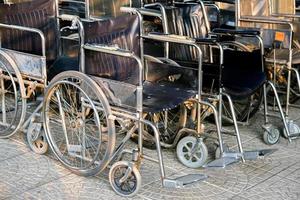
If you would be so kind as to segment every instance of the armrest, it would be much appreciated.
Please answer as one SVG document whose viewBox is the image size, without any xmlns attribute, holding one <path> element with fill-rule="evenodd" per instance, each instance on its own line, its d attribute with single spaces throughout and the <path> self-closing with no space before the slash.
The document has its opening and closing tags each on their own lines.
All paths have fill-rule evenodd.
<svg viewBox="0 0 300 200">
<path fill-rule="evenodd" d="M 196 45 L 200 43 L 203 44 L 209 44 L 214 45 L 212 44 L 217 44 L 217 40 L 216 39 L 208 38 L 192 38 L 185 36 L 176 35 L 172 34 L 156 33 L 149 33 L 148 35 L 144 36 L 143 37 L 143 38 L 155 40 L 163 42 L 167 42 L 174 43 L 190 45 Z"/>
<path fill-rule="evenodd" d="M 148 16 L 152 16 L 161 18 L 162 15 L 160 10 L 153 9 L 143 8 L 138 8 L 126 7 L 122 7 L 120 8 L 121 12 L 131 13 L 135 13 L 139 12 L 142 15 Z"/>
<path fill-rule="evenodd" d="M 59 18 L 65 21 L 71 21 L 78 20 L 79 17 L 78 16 L 66 14 L 61 14 L 63 15 L 58 16 Z"/>
<path fill-rule="evenodd" d="M 266 17 L 250 16 L 244 16 L 240 18 L 239 21 L 251 22 L 264 23 L 275 24 L 290 25 L 291 22 L 292 24 L 292 20 L 286 19 L 280 19 L 276 17 Z"/>
<path fill-rule="evenodd" d="M 134 53 L 130 51 L 122 49 L 117 46 L 112 46 L 97 44 L 90 44 L 88 43 L 84 45 L 83 48 L 88 50 L 100 52 L 104 53 L 111 54 L 119 56 L 128 57 L 134 57 Z"/>
<path fill-rule="evenodd" d="M 256 29 L 244 29 L 240 28 L 236 29 L 226 29 L 220 28 L 216 28 L 214 29 L 213 29 L 212 33 L 216 34 L 233 35 L 249 35 L 253 36 L 260 35 L 260 31 Z"/>
<path fill-rule="evenodd" d="M 157 32 L 153 33 L 153 32 L 148 34 L 144 36 L 142 37 L 146 39 L 158 40 L 156 41 L 167 42 L 176 43 L 181 44 L 194 45 L 196 41 L 193 39 L 186 36 L 181 36 L 172 34 L 156 33 Z"/>
<path fill-rule="evenodd" d="M 209 44 L 217 44 L 217 39 L 213 38 L 197 38 L 195 39 L 196 43 Z"/>
<path fill-rule="evenodd" d="M 272 16 L 277 17 L 282 17 L 291 18 L 295 19 L 300 18 L 300 15 L 295 14 L 281 13 L 273 13 Z"/>
</svg>

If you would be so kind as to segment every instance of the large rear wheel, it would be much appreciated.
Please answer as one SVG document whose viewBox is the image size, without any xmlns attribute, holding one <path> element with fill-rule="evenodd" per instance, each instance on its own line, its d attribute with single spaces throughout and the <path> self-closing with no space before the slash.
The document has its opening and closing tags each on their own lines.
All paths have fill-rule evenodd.
<svg viewBox="0 0 300 200">
<path fill-rule="evenodd" d="M 59 160 L 70 170 L 77 174 L 87 176 L 96 174 L 101 171 L 107 166 L 115 148 L 115 141 L 116 137 L 115 132 L 114 121 L 110 118 L 111 112 L 108 102 L 100 88 L 91 78 L 79 72 L 71 71 L 66 71 L 54 77 L 46 91 L 44 102 L 43 117 L 44 115 L 44 126 L 47 139 L 52 150 Z"/>
<path fill-rule="evenodd" d="M 24 121 L 26 109 L 25 89 L 23 81 L 20 73 L 14 61 L 4 52 L 0 50 L 0 107 L 1 105 L 0 114 L 0 138 L 7 138 L 11 136 L 17 132 Z"/>
</svg>

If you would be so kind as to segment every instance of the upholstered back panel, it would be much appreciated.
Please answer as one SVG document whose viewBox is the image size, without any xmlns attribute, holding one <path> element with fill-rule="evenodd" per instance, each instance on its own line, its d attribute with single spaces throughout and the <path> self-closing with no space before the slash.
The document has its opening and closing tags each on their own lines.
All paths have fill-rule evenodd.
<svg viewBox="0 0 300 200">
<path fill-rule="evenodd" d="M 133 52 L 138 56 L 140 56 L 140 29 L 139 20 L 137 16 L 129 15 L 124 15 L 119 17 L 100 21 L 88 22 L 84 23 L 85 35 L 85 42 L 92 44 L 99 44 L 113 46 L 117 46 L 123 49 L 129 50 Z M 134 84 L 138 84 L 138 69 L 136 61 L 132 59 L 101 53 L 89 51 L 86 51 L 85 55 L 86 59 L 85 60 L 86 64 L 85 69 L 86 73 L 97 76 L 110 78 L 116 80 L 122 81 Z"/>
<path fill-rule="evenodd" d="M 46 50 L 47 62 L 50 64 L 57 58 L 59 46 L 57 22 L 55 16 L 56 16 L 55 5 L 55 0 L 39 0 L 37 1 L 33 1 L 27 2 L 8 5 L 6 4 L 0 4 L 0 22 L 3 23 L 23 26 L 35 28 L 40 29 L 44 33 L 46 41 Z M 8 29 L 2 29 L 2 47 L 3 47 L 19 51 L 41 55 L 42 50 L 40 37 L 36 34 L 28 32 L 14 30 Z"/>
<path fill-rule="evenodd" d="M 202 9 L 201 5 L 197 4 L 192 4 L 194 5 L 188 4 L 189 5 L 183 4 L 179 4 L 175 7 L 167 7 L 166 10 L 168 21 L 169 33 L 178 35 L 187 36 L 194 38 L 202 38 L 207 37 L 208 32 L 208 28 L 205 21 L 204 15 L 206 14 Z M 186 61 L 197 60 L 198 54 L 195 48 L 190 46 L 174 44 L 170 44 L 170 58 L 177 60 L 184 60 Z M 208 47 L 202 47 L 204 57 L 208 56 Z"/>
</svg>

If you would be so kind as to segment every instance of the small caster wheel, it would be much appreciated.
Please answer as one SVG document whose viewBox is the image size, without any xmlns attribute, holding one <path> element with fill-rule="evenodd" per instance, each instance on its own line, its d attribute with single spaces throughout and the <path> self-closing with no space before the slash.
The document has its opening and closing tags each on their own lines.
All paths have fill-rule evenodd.
<svg viewBox="0 0 300 200">
<path fill-rule="evenodd" d="M 215 159 L 217 159 L 221 158 L 221 154 L 220 147 L 219 144 L 217 148 L 216 147 L 215 155 Z M 229 146 L 227 144 L 223 144 L 223 151 L 225 152 L 229 152 Z"/>
<path fill-rule="evenodd" d="M 27 136 L 27 141 L 31 150 L 36 153 L 41 155 L 46 153 L 48 150 L 48 144 L 45 137 L 42 125 L 43 124 L 39 123 L 31 122 L 28 128 L 26 136 Z"/>
<path fill-rule="evenodd" d="M 290 136 L 295 136 L 300 134 L 300 127 L 292 120 L 287 120 L 287 125 L 289 130 Z M 287 134 L 286 130 L 287 129 L 283 128 L 283 132 L 282 132 L 284 137 L 286 138 L 290 137 Z"/>
<path fill-rule="evenodd" d="M 280 131 L 276 128 L 272 126 L 268 127 L 270 128 L 265 129 L 263 136 L 263 139 L 266 144 L 271 145 L 275 144 L 279 141 L 280 135 Z"/>
<path fill-rule="evenodd" d="M 109 180 L 112 187 L 115 192 L 119 195 L 125 197 L 130 197 L 134 196 L 138 192 L 141 187 L 141 175 L 139 171 L 135 165 L 131 162 L 123 161 L 118 161 L 110 168 L 109 175 Z"/>
<path fill-rule="evenodd" d="M 198 168 L 204 165 L 208 157 L 208 151 L 206 146 L 201 138 L 197 138 L 193 136 L 187 136 L 183 138 L 178 142 L 176 150 L 177 156 L 180 162 L 184 165 L 190 168 Z"/>
</svg>

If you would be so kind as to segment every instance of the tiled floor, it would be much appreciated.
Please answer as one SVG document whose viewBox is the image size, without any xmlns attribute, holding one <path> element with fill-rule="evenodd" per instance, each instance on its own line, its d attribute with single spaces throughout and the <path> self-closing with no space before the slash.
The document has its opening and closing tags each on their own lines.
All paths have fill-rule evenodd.
<svg viewBox="0 0 300 200">
<path fill-rule="evenodd" d="M 261 127 L 262 117 L 258 116 L 251 122 L 251 126 L 240 126 L 243 142 L 243 146 L 247 150 L 270 148 L 274 148 L 278 149 L 275 153 L 262 159 L 233 164 L 224 169 L 189 169 L 180 164 L 177 160 L 174 151 L 170 150 L 163 150 L 165 164 L 168 176 L 173 177 L 193 173 L 203 173 L 209 176 L 208 180 L 194 184 L 182 189 L 168 189 L 161 186 L 160 178 L 157 164 L 148 161 L 144 161 L 142 167 L 142 173 L 143 183 L 142 188 L 138 194 L 134 199 L 233 199 L 240 200 L 253 199 L 257 200 L 262 199 L 300 199 L 300 139 L 289 143 L 286 139 L 281 138 L 279 143 L 271 147 L 264 144 L 261 138 Z M 101 175 L 94 177 L 81 177 L 74 174 L 62 167 L 59 162 L 52 158 L 50 155 L 44 156 L 37 155 L 31 152 L 24 142 L 21 136 L 19 135 L 7 140 L 0 140 L 0 199 L 122 199 L 113 192 L 107 178 L 107 174 Z M 224 138 L 233 150 L 236 147 L 234 138 L 230 137 Z M 151 150 L 145 150 L 148 154 L 156 156 L 156 152 Z M 295 110 L 292 114 L 297 115 L 298 111 Z M 276 124 L 280 124 L 275 120 Z"/>
</svg>

